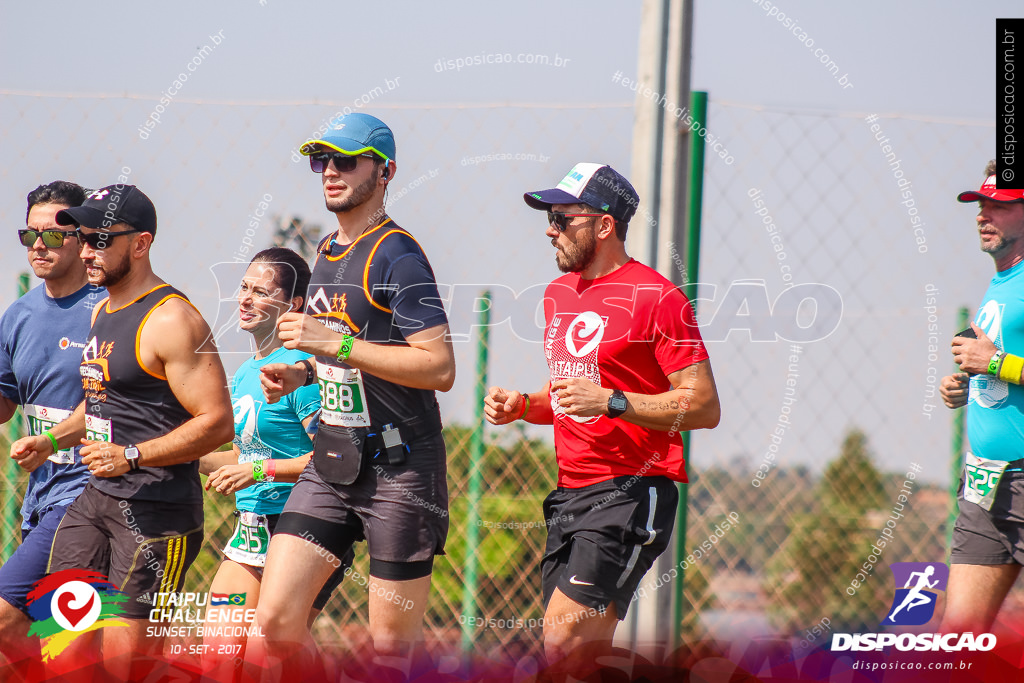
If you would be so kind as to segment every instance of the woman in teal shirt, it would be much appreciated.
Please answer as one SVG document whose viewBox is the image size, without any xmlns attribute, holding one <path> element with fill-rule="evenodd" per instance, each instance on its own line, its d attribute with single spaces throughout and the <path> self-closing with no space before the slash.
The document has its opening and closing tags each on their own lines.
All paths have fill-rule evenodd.
<svg viewBox="0 0 1024 683">
<path fill-rule="evenodd" d="M 231 621 L 231 614 L 209 615 L 218 610 L 256 610 L 269 539 L 293 485 L 311 457 L 312 442 L 308 429 L 321 409 L 318 384 L 301 387 L 273 404 L 267 403 L 260 385 L 260 367 L 269 363 L 295 363 L 305 359 L 314 364 L 316 359 L 303 352 L 283 348 L 276 329 L 279 316 L 287 311 L 302 311 L 311 271 L 301 256 L 289 249 L 271 248 L 256 254 L 241 281 L 238 297 L 239 327 L 252 335 L 257 352 L 238 369 L 230 383 L 236 430 L 232 450 L 208 454 L 201 459 L 201 472 L 210 475 L 205 488 L 236 498 L 235 529 L 224 551 L 225 557 L 212 581 L 205 632 L 218 634 L 204 636 L 204 660 L 217 667 L 227 660 L 242 658 L 246 636 L 226 635 L 252 628 L 252 623 Z M 311 623 L 343 576 L 342 568 L 352 561 L 348 558 L 321 591 L 310 617 Z M 218 633 L 218 625 L 229 626 Z M 242 624 L 246 629 L 230 628 Z"/>
</svg>

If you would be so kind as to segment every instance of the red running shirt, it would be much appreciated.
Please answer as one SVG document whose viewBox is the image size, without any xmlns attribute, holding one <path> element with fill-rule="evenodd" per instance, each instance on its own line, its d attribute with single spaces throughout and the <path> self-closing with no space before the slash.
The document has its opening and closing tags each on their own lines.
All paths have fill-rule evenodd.
<svg viewBox="0 0 1024 683">
<path fill-rule="evenodd" d="M 628 263 L 606 276 L 593 280 L 582 279 L 578 273 L 570 273 L 555 280 L 547 287 L 544 301 L 546 328 L 544 347 L 551 380 L 584 377 L 606 388 L 652 395 L 673 389 L 667 376 L 708 358 L 688 299 L 676 286 L 652 269 L 632 259 Z M 599 416 L 584 418 L 565 415 L 552 394 L 556 454 L 559 467 L 558 486 L 578 488 L 621 476 L 665 476 L 679 482 L 687 482 L 680 433 L 648 429 L 622 420 Z"/>
</svg>

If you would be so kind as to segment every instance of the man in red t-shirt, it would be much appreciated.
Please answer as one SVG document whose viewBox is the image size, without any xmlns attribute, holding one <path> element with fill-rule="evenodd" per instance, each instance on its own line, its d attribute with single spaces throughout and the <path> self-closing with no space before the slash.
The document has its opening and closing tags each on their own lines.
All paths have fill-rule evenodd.
<svg viewBox="0 0 1024 683">
<path fill-rule="evenodd" d="M 720 417 L 719 401 L 709 361 L 687 298 L 667 278 L 627 256 L 624 239 L 640 198 L 628 181 L 609 166 L 581 162 L 553 189 L 523 195 L 528 206 L 547 211 L 548 235 L 556 249 L 556 265 L 567 274 L 553 281 L 546 290 L 544 348 L 551 379 L 542 391 L 527 394 L 492 386 L 485 400 L 485 414 L 497 426 L 522 419 L 535 424 L 554 424 L 559 487 L 545 499 L 544 514 L 549 531 L 542 567 L 545 605 L 544 645 L 551 665 L 575 651 L 574 661 L 581 664 L 596 653 L 580 645 L 595 643 L 599 650 L 609 647 L 617 621 L 623 619 L 640 580 L 669 543 L 679 498 L 673 481 L 687 482 L 679 431 L 716 427 Z"/>
</svg>

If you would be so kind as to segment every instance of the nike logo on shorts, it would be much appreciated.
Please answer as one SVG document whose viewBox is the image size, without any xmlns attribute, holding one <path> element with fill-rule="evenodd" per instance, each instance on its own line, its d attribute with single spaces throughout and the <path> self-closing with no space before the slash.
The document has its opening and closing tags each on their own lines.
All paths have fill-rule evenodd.
<svg viewBox="0 0 1024 683">
<path fill-rule="evenodd" d="M 593 586 L 594 584 L 590 582 L 585 582 L 577 580 L 576 575 L 573 575 L 569 580 L 571 584 L 580 585 Z"/>
</svg>

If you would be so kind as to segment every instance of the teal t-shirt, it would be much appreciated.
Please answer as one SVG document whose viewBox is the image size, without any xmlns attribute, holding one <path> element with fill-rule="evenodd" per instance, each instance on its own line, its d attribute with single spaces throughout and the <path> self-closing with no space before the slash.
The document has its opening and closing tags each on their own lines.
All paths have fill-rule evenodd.
<svg viewBox="0 0 1024 683">
<path fill-rule="evenodd" d="M 239 462 L 243 463 L 270 458 L 283 459 L 298 457 L 312 451 L 312 442 L 301 421 L 320 409 L 319 386 L 315 384 L 297 389 L 274 404 L 267 404 L 260 383 L 260 367 L 272 363 L 293 363 L 312 357 L 305 353 L 282 348 L 261 359 L 250 358 L 240 367 L 231 380 L 231 390 L 235 427 L 234 443 L 240 451 Z M 261 482 L 235 493 L 237 509 L 260 514 L 278 514 L 282 511 L 293 483 Z"/>
<path fill-rule="evenodd" d="M 976 375 L 971 378 L 968 408 L 968 435 L 972 454 L 990 460 L 1011 461 L 1024 458 L 1024 386 L 1007 383 L 991 375 Z M 975 319 L 975 324 L 982 329 L 998 348 L 1016 355 L 1024 355 L 1024 261 L 1005 271 L 999 272 L 993 277 Z"/>
</svg>

